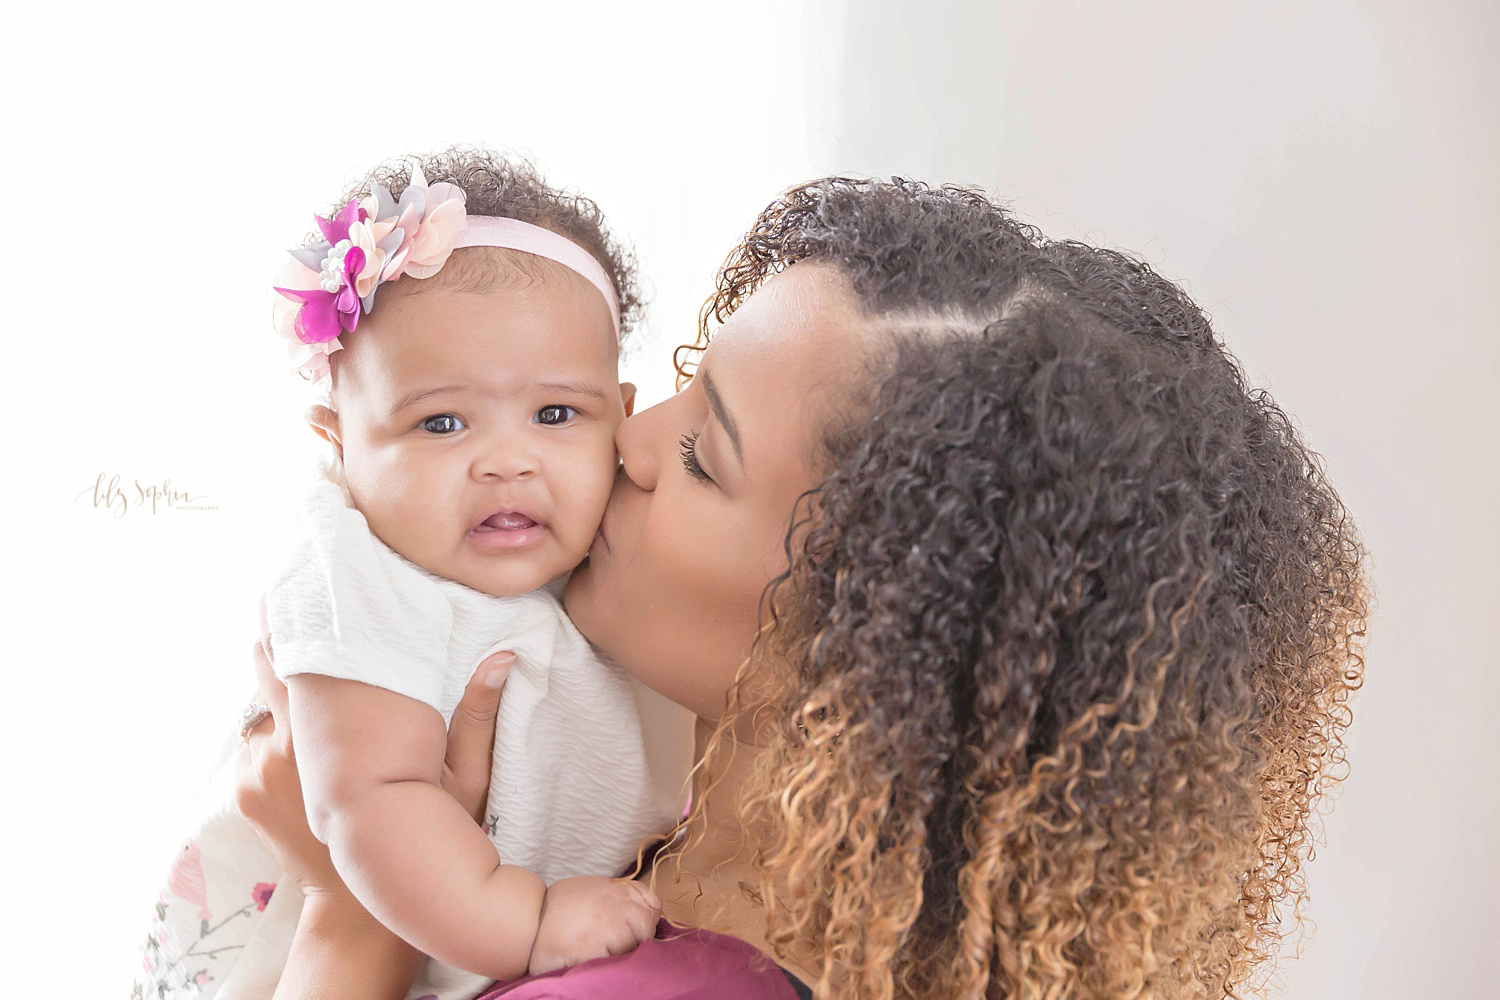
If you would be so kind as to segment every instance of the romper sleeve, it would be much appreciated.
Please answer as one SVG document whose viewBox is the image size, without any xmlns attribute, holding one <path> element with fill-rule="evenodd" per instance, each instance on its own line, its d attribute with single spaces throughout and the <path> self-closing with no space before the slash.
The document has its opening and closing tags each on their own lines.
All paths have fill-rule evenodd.
<svg viewBox="0 0 1500 1000">
<path fill-rule="evenodd" d="M 365 682 L 410 697 L 441 710 L 453 611 L 435 580 L 385 545 L 371 531 L 363 514 L 351 507 L 341 477 L 332 469 L 317 476 L 298 502 L 300 536 L 289 561 L 275 578 L 266 596 L 266 612 L 274 653 L 274 669 L 280 678 L 309 673 Z"/>
</svg>

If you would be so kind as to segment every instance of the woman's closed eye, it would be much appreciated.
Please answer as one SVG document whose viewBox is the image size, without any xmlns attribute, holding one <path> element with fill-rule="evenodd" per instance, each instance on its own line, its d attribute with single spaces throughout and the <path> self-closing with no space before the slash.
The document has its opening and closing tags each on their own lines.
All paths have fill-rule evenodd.
<svg viewBox="0 0 1500 1000">
<path fill-rule="evenodd" d="M 449 414 L 437 414 L 425 418 L 420 425 L 422 429 L 431 433 L 441 435 L 452 434 L 467 427 L 457 415 Z"/>
<path fill-rule="evenodd" d="M 578 415 L 578 411 L 572 407 L 559 404 L 553 404 L 540 408 L 533 417 L 535 422 L 546 426 L 560 426 L 570 422 Z"/>
<path fill-rule="evenodd" d="M 711 478 L 704 469 L 698 458 L 696 450 L 696 443 L 700 434 L 696 431 L 689 431 L 680 438 L 680 454 L 685 469 L 690 476 L 703 482 L 712 482 Z"/>
</svg>

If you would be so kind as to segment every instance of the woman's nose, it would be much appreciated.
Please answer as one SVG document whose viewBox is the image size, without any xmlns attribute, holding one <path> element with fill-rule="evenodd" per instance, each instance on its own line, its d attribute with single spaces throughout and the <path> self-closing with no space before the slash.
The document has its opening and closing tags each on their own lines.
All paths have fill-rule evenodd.
<svg viewBox="0 0 1500 1000">
<path fill-rule="evenodd" d="M 618 428 L 615 436 L 616 444 L 626 476 L 641 489 L 651 491 L 655 489 L 659 475 L 658 439 L 665 429 L 659 428 L 661 403 L 625 419 Z"/>
</svg>

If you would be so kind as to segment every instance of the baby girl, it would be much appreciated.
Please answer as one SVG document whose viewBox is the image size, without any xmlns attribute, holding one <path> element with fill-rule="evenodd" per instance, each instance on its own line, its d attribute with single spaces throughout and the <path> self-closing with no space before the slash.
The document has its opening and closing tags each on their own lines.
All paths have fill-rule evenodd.
<svg viewBox="0 0 1500 1000">
<path fill-rule="evenodd" d="M 353 892 L 379 920 L 436 960 L 410 995 L 473 996 L 488 979 L 508 979 L 631 946 L 655 932 L 656 901 L 634 882 L 613 879 L 633 861 L 642 838 L 669 827 L 680 810 L 688 755 L 682 714 L 596 657 L 562 612 L 554 588 L 592 546 L 615 476 L 614 432 L 633 404 L 634 386 L 617 381 L 621 285 L 629 273 L 590 203 L 545 187 L 526 169 L 479 154 L 454 153 L 378 174 L 331 218 L 318 220 L 324 240 L 301 249 L 277 290 L 288 303 L 281 323 L 305 374 L 329 381 L 328 403 L 312 408 L 310 422 L 332 451 L 298 509 L 305 537 L 265 598 L 275 670 L 286 682 L 309 820 Z M 141 991 L 150 996 L 269 996 L 301 903 L 292 889 L 271 893 L 277 876 L 239 818 L 219 810 L 198 827 L 164 892 Z M 502 649 L 517 655 L 502 702 L 485 829 L 440 787 L 448 722 L 476 666 Z"/>
</svg>

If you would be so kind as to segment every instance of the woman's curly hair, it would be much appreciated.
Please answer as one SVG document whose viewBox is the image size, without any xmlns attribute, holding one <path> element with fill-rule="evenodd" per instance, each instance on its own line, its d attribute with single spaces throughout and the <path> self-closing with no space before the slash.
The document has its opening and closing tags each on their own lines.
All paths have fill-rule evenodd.
<svg viewBox="0 0 1500 1000">
<path fill-rule="evenodd" d="M 514 219 L 548 229 L 578 244 L 599 262 L 613 282 L 619 300 L 622 336 L 641 319 L 642 305 L 634 254 L 611 233 L 597 204 L 578 192 L 553 187 L 545 181 L 537 167 L 523 158 L 503 155 L 480 147 L 452 146 L 431 154 L 398 156 L 378 164 L 349 186 L 327 214 L 331 217 L 351 200 L 369 194 L 373 184 L 383 184 L 398 200 L 410 180 L 413 169 L 420 167 L 430 185 L 442 182 L 455 184 L 464 192 L 466 214 Z M 321 234 L 308 234 L 309 246 L 322 239 Z M 465 276 L 471 281 L 476 277 L 471 268 Z M 400 284 L 415 287 L 410 280 Z"/>
<path fill-rule="evenodd" d="M 683 374 L 714 328 L 773 273 L 803 261 L 825 261 L 846 274 L 877 336 L 867 393 L 825 434 L 826 477 L 801 505 L 787 538 L 790 569 L 769 587 L 770 623 L 744 674 L 774 675 L 776 694 L 753 710 L 774 721 L 741 815 L 758 832 L 771 944 L 791 956 L 800 942 L 820 944 L 820 996 L 1022 998 L 1235 997 L 1268 974 L 1290 914 L 1299 917 L 1316 802 L 1342 775 L 1348 697 L 1361 684 L 1367 603 L 1360 544 L 1344 507 L 1283 409 L 1247 381 L 1202 312 L 1181 290 L 1129 256 L 1072 242 L 1049 242 L 972 189 L 835 178 L 796 187 L 770 206 L 724 266 L 695 343 L 678 356 Z"/>
</svg>

